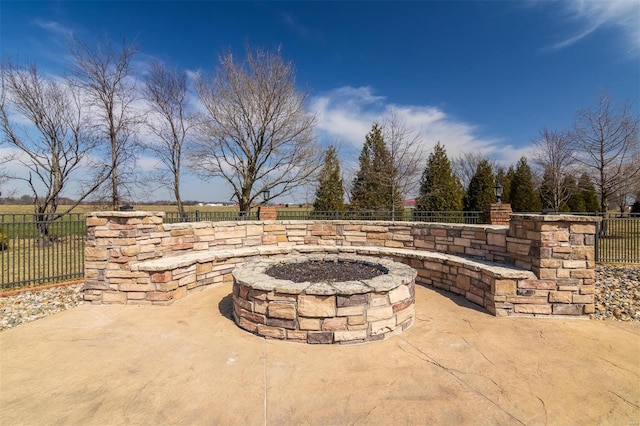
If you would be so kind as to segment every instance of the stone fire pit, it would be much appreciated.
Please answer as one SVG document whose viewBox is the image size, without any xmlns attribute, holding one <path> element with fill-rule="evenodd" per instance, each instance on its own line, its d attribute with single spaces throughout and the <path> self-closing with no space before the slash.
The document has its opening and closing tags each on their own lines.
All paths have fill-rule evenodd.
<svg viewBox="0 0 640 426">
<path fill-rule="evenodd" d="M 236 324 L 242 328 L 263 337 L 317 344 L 352 343 L 381 340 L 400 333 L 412 325 L 415 316 L 414 303 L 415 270 L 403 264 L 383 259 L 330 254 L 318 255 L 300 255 L 259 260 L 245 263 L 233 270 L 233 313 Z M 362 264 L 379 269 L 383 274 L 372 278 L 353 281 L 296 282 L 272 277 L 266 274 L 270 267 L 284 263 L 295 263 L 304 268 L 306 262 L 343 262 L 349 264 Z"/>
</svg>

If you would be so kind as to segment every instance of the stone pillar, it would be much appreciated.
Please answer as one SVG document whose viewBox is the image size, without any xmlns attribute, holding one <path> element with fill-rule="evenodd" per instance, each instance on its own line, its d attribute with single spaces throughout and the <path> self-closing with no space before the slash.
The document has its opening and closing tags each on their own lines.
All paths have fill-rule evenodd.
<svg viewBox="0 0 640 426">
<path fill-rule="evenodd" d="M 595 239 L 596 225 L 601 219 L 596 217 L 569 215 L 539 215 L 515 214 L 511 217 L 511 222 L 507 240 L 507 251 L 513 256 L 517 265 L 530 268 L 539 280 L 523 281 L 518 282 L 517 295 L 531 297 L 532 303 L 527 313 L 565 315 L 578 315 L 594 313 L 595 273 Z"/>
<path fill-rule="evenodd" d="M 275 206 L 261 206 L 258 210 L 258 216 L 259 220 L 263 221 L 267 221 L 276 220 L 277 218 L 277 214 Z"/>
<path fill-rule="evenodd" d="M 495 203 L 490 205 L 489 212 L 489 224 L 494 225 L 509 225 L 510 221 L 510 217 L 512 213 L 512 209 L 510 204 Z"/>
<path fill-rule="evenodd" d="M 127 212 L 98 212 L 88 213 L 86 218 L 87 238 L 85 249 L 85 277 L 84 300 L 93 303 L 127 303 L 131 300 L 144 299 L 145 293 L 155 290 L 149 283 L 148 273 L 132 271 L 130 266 L 131 262 L 162 256 L 156 251 L 161 239 L 157 236 L 163 229 L 164 212 L 125 211 Z"/>
</svg>

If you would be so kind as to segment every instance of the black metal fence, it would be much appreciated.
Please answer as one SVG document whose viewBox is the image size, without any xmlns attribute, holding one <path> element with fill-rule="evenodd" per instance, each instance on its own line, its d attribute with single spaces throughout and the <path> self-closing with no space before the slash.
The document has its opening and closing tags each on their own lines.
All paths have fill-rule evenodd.
<svg viewBox="0 0 640 426">
<path fill-rule="evenodd" d="M 394 212 L 390 211 L 373 210 L 357 211 L 345 211 L 281 210 L 277 212 L 277 220 L 373 220 L 396 221 L 441 222 L 446 223 L 453 223 L 476 224 L 481 223 L 483 212 L 477 211 L 460 212 L 442 211 L 437 211 L 423 212 L 407 209 L 403 211 L 398 211 Z"/>
<path fill-rule="evenodd" d="M 180 213 L 175 211 L 169 212 L 165 212 L 164 223 L 196 222 L 203 221 L 228 221 L 251 220 L 258 220 L 258 216 L 257 211 L 241 212 L 235 210 L 215 211 L 209 211 L 211 212 L 195 210 L 195 211 Z"/>
<path fill-rule="evenodd" d="M 84 276 L 84 247 L 86 239 L 86 217 L 81 212 L 65 215 L 48 226 L 48 235 L 42 235 L 43 223 L 36 220 L 34 214 L 0 214 L 0 291 L 80 279 Z M 617 215 L 607 214 L 599 226 L 596 235 L 596 258 L 598 262 L 640 263 L 640 215 Z M 279 209 L 278 220 L 391 220 L 474 224 L 481 223 L 483 212 L 421 212 L 407 209 L 403 212 L 365 211 L 356 212 L 350 211 L 327 212 Z M 242 216 L 238 211 L 204 212 L 195 211 L 182 214 L 167 211 L 164 219 L 165 223 L 209 221 L 257 220 L 257 211 Z"/>
<path fill-rule="evenodd" d="M 596 235 L 596 261 L 600 262 L 629 263 L 640 263 L 640 214 L 606 214 L 601 216 L 603 220 L 599 223 Z"/>
<path fill-rule="evenodd" d="M 5 290 L 81 279 L 84 275 L 84 247 L 86 239 L 86 220 L 84 214 L 77 213 L 65 214 L 59 219 L 49 223 L 39 220 L 32 214 L 0 214 L 0 290 Z"/>
</svg>

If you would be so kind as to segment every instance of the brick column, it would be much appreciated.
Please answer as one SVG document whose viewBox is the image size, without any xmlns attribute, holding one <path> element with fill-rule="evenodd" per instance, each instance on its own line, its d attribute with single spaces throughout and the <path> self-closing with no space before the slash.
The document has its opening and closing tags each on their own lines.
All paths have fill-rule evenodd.
<svg viewBox="0 0 640 426">
<path fill-rule="evenodd" d="M 258 210 L 258 216 L 259 220 L 263 221 L 276 220 L 277 218 L 277 214 L 275 206 L 261 206 Z"/>
<path fill-rule="evenodd" d="M 602 219 L 595 217 L 568 215 L 536 215 L 514 214 L 511 221 L 507 243 L 507 250 L 521 267 L 528 264 L 539 280 L 518 282 L 517 296 L 531 296 L 540 311 L 531 313 L 567 315 L 577 315 L 594 313 L 595 273 L 595 241 L 596 223 Z"/>
<path fill-rule="evenodd" d="M 510 221 L 510 217 L 512 213 L 512 209 L 510 204 L 499 204 L 495 203 L 490 205 L 489 212 L 489 216 L 488 220 L 490 225 L 509 225 Z"/>
</svg>

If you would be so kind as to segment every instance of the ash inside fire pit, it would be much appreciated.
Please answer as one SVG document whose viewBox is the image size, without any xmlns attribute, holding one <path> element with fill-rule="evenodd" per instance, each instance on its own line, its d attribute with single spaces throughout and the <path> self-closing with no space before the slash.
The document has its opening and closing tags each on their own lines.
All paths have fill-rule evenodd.
<svg viewBox="0 0 640 426">
<path fill-rule="evenodd" d="M 280 263 L 275 265 L 266 270 L 265 274 L 278 279 L 284 279 L 296 282 L 326 282 L 347 281 L 369 279 L 388 273 L 387 269 L 379 265 L 370 264 L 363 262 L 333 261 L 308 261 L 296 263 L 294 262 Z"/>
</svg>

